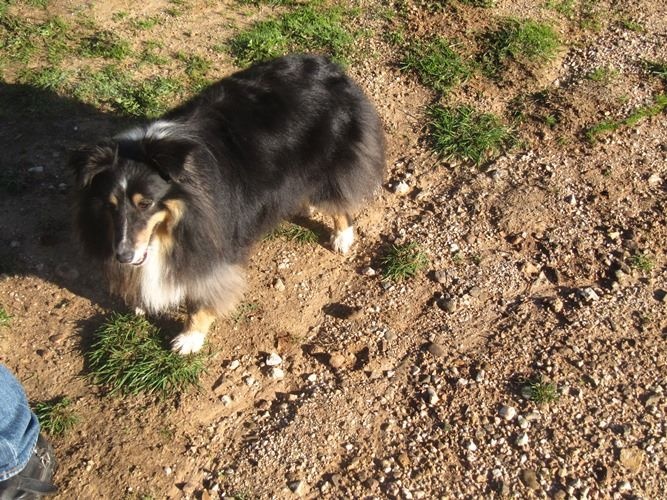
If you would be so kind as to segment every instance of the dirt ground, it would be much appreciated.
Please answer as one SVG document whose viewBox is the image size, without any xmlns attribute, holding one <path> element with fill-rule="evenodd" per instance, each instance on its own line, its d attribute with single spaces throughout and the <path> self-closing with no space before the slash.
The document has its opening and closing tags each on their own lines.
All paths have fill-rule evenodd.
<svg viewBox="0 0 667 500">
<path fill-rule="evenodd" d="M 341 257 L 328 249 L 328 219 L 313 219 L 321 243 L 305 246 L 277 239 L 258 244 L 248 270 L 247 314 L 217 322 L 208 340 L 212 354 L 200 390 L 166 401 L 144 396 L 110 397 L 87 380 L 84 354 L 98 325 L 122 305 L 109 297 L 99 269 L 82 255 L 71 230 L 72 181 L 65 167 L 68 150 L 124 128 L 130 121 L 49 91 L 36 91 L 44 109 L 58 109 L 57 115 L 34 112 L 4 114 L 0 123 L 1 166 L 18 172 L 26 184 L 20 193 L 0 192 L 0 303 L 13 319 L 0 330 L 0 360 L 17 374 L 32 401 L 71 397 L 80 422 L 65 436 L 52 438 L 60 466 L 55 479 L 63 498 L 470 498 L 504 496 L 523 498 L 661 498 L 667 490 L 667 345 L 666 268 L 667 116 L 662 113 L 607 135 L 592 145 L 584 139 L 584 129 L 604 119 L 620 119 L 665 90 L 666 82 L 647 73 L 643 60 L 667 60 L 667 6 L 659 1 L 573 1 L 573 6 L 591 5 L 598 24 L 590 30 L 538 2 L 499 0 L 489 9 L 444 2 L 408 2 L 406 17 L 414 37 L 435 33 L 460 40 L 465 50 L 475 51 L 478 33 L 501 16 L 528 17 L 553 22 L 565 43 L 558 57 L 540 68 L 517 66 L 500 82 L 477 75 L 442 99 L 509 117 L 517 97 L 524 96 L 518 144 L 480 168 L 437 158 L 425 142 L 425 107 L 438 97 L 398 67 L 396 50 L 383 34 L 396 22 L 374 13 L 398 8 L 399 4 L 363 1 L 358 23 L 372 32 L 348 70 L 378 106 L 388 137 L 386 184 L 376 198 L 357 218 L 358 240 L 350 256 Z M 182 15 L 153 28 L 169 50 L 206 54 L 220 78 L 235 69 L 231 57 L 209 48 L 252 20 L 271 15 L 275 7 L 192 0 Z M 69 17 L 83 9 L 101 26 L 122 31 L 112 14 L 122 10 L 138 15 L 160 15 L 169 1 L 53 2 L 46 11 Z M 414 279 L 395 284 L 382 281 L 379 260 L 388 242 L 415 241 L 428 253 L 429 267 Z M 541 406 L 520 393 L 521 380 L 538 375 L 557 385 L 559 398 Z M 281 355 L 284 379 L 272 379 L 265 361 L 270 352 Z M 596 81 L 586 76 L 597 67 L 614 68 L 612 81 Z M 6 73 L 0 92 L 9 97 L 21 87 Z M 401 180 L 410 187 L 405 195 L 394 190 Z M 651 266 L 637 266 L 637 256 L 647 257 Z M 626 29 L 630 18 L 643 29 Z"/>
</svg>

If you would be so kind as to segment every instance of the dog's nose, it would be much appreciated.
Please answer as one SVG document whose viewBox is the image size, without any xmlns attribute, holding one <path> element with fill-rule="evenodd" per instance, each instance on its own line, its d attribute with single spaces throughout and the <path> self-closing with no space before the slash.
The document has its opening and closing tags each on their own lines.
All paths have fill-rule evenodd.
<svg viewBox="0 0 667 500">
<path fill-rule="evenodd" d="M 119 248 L 116 253 L 116 257 L 119 262 L 122 263 L 126 264 L 131 262 L 134 256 L 134 252 L 130 249 L 123 249 Z"/>
</svg>

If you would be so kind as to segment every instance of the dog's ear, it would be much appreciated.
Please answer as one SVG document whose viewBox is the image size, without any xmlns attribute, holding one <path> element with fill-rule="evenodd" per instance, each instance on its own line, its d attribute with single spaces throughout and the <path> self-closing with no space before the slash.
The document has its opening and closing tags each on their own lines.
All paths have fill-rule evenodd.
<svg viewBox="0 0 667 500">
<path fill-rule="evenodd" d="M 145 156 L 149 162 L 160 174 L 165 180 L 178 180 L 183 172 L 187 158 L 197 146 L 195 142 L 185 139 L 172 137 L 156 139 L 147 137 L 143 142 Z"/>
<path fill-rule="evenodd" d="M 116 147 L 110 142 L 106 142 L 93 146 L 89 146 L 70 152 L 69 167 L 73 170 L 78 188 L 82 189 L 89 186 L 95 176 L 104 171 L 112 167 L 116 156 Z"/>
</svg>

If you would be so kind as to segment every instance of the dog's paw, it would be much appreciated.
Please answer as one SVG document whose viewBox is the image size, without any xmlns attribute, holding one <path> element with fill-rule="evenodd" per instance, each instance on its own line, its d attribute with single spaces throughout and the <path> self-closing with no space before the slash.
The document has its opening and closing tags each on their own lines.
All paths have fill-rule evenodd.
<svg viewBox="0 0 667 500">
<path fill-rule="evenodd" d="M 354 242 L 354 234 L 353 227 L 349 226 L 343 230 L 335 233 L 332 238 L 332 246 L 334 251 L 344 254 L 348 253 L 351 247 Z"/>
<path fill-rule="evenodd" d="M 197 331 L 191 331 L 180 334 L 171 341 L 172 351 L 182 355 L 188 355 L 200 351 L 204 344 L 205 334 Z"/>
</svg>

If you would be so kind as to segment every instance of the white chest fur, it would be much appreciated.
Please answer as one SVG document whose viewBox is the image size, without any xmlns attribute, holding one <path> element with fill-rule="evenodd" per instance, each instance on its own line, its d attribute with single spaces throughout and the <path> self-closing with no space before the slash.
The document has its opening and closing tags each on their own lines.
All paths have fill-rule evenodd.
<svg viewBox="0 0 667 500">
<path fill-rule="evenodd" d="M 171 309 L 177 308 L 183 300 L 185 295 L 184 287 L 177 285 L 169 274 L 169 268 L 164 264 L 162 252 L 151 245 L 146 260 L 141 270 L 141 297 L 144 308 L 151 313 L 159 313 Z"/>
</svg>

